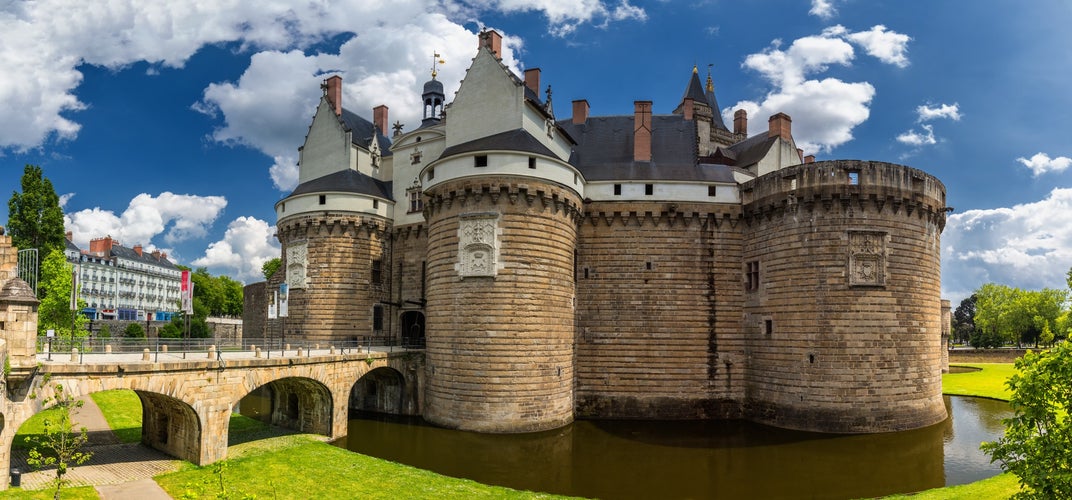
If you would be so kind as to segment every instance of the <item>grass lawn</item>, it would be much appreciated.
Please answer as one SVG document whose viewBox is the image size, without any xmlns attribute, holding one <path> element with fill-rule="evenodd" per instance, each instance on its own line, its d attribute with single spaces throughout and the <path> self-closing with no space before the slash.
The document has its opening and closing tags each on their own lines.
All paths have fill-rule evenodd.
<svg viewBox="0 0 1072 500">
<path fill-rule="evenodd" d="M 7 490 L 0 492 L 0 498 L 19 500 L 49 500 L 53 499 L 55 491 L 51 488 L 36 490 L 23 490 L 20 488 L 10 488 Z M 94 487 L 88 486 L 73 488 L 63 488 L 61 498 L 68 500 L 96 500 L 100 498 Z"/>
<path fill-rule="evenodd" d="M 134 392 L 129 390 L 112 390 L 90 394 L 94 401 L 101 410 L 109 426 L 120 441 L 127 443 L 139 442 L 141 438 L 142 416 L 140 400 Z"/>
</svg>

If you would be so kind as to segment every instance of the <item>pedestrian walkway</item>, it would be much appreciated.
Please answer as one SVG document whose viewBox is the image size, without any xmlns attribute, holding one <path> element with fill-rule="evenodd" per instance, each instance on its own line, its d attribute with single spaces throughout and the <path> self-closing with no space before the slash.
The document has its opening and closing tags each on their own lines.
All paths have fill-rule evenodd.
<svg viewBox="0 0 1072 500">
<path fill-rule="evenodd" d="M 94 455 L 85 464 L 69 468 L 65 477 L 74 486 L 95 486 L 103 499 L 132 499 L 161 500 L 171 498 L 151 478 L 157 475 L 176 470 L 182 462 L 159 451 L 134 443 L 121 443 L 109 427 L 100 410 L 90 397 L 86 397 L 84 405 L 73 412 L 72 419 L 80 427 L 86 427 L 89 440 L 85 449 Z M 55 468 L 32 472 L 26 461 L 28 454 L 27 450 L 12 449 L 11 468 L 22 471 L 21 488 L 28 490 L 45 488 L 55 476 Z"/>
</svg>

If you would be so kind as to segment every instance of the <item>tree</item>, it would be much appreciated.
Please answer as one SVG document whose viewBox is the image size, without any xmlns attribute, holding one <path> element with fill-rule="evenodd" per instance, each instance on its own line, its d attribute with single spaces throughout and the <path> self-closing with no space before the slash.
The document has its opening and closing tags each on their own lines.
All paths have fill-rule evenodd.
<svg viewBox="0 0 1072 500">
<path fill-rule="evenodd" d="M 133 322 L 128 324 L 124 330 L 123 335 L 124 337 L 129 338 L 143 339 L 147 337 L 144 328 L 139 324 L 141 323 Z"/>
<path fill-rule="evenodd" d="M 974 318 L 976 311 L 977 296 L 974 294 L 969 297 L 961 301 L 960 305 L 955 310 L 953 316 L 953 322 L 952 326 L 954 339 L 963 342 L 967 342 L 975 332 L 976 328 Z"/>
<path fill-rule="evenodd" d="M 69 467 L 83 464 L 91 457 L 92 453 L 80 451 L 88 440 L 87 429 L 83 427 L 76 431 L 74 422 L 71 417 L 71 410 L 82 407 L 84 402 L 72 397 L 61 384 L 54 384 L 54 396 L 42 401 L 42 407 L 52 406 L 43 422 L 43 433 L 27 438 L 31 447 L 27 462 L 34 470 L 55 466 L 56 476 L 52 481 L 55 487 L 54 498 L 59 500 L 61 489 L 71 481 L 64 479 Z M 44 382 L 47 386 L 49 378 L 46 374 Z M 30 397 L 36 397 L 35 393 Z"/>
<path fill-rule="evenodd" d="M 278 258 L 273 258 L 265 262 L 262 266 L 262 271 L 266 281 L 271 279 L 272 275 L 281 267 L 282 263 L 281 259 L 277 257 Z M 1072 270 L 1070 270 L 1070 275 L 1072 275 Z"/>
<path fill-rule="evenodd" d="M 1037 344 L 1041 334 L 1047 326 L 1053 332 L 1063 312 L 1063 306 L 1068 294 L 1066 290 L 1048 289 L 1029 291 L 988 283 L 976 291 L 976 310 L 974 320 L 978 331 L 976 339 L 1001 339 L 1001 343 L 1016 342 L 1021 345 L 1025 342 Z"/>
<path fill-rule="evenodd" d="M 106 324 L 102 324 L 100 328 L 97 333 L 97 337 L 104 339 L 111 337 L 110 327 Z"/>
<path fill-rule="evenodd" d="M 1067 418 L 1072 412 L 1072 343 L 1065 342 L 1048 351 L 1029 352 L 1015 362 L 1017 372 L 1005 383 L 1012 391 L 1010 405 L 1014 413 L 1013 417 L 1005 420 L 1005 434 L 1000 440 L 983 444 L 982 449 L 991 456 L 991 461 L 1000 461 L 1002 469 L 1018 476 L 1021 489 L 1013 498 L 1022 499 L 1072 498 L 1072 454 L 1072 419 Z"/>
<path fill-rule="evenodd" d="M 59 336 L 69 338 L 87 335 L 86 325 L 89 321 L 86 317 L 71 310 L 70 305 L 73 284 L 72 277 L 73 266 L 67 262 L 62 250 L 53 250 L 45 256 L 40 265 L 40 279 L 38 292 L 41 302 L 38 308 L 38 333 L 43 334 L 48 330 L 54 330 Z M 77 305 L 79 309 L 85 307 L 85 302 L 80 299 Z"/>
<path fill-rule="evenodd" d="M 169 338 L 173 339 L 182 338 L 183 330 L 173 321 L 167 324 L 160 328 L 159 333 L 160 338 Z"/>
<path fill-rule="evenodd" d="M 64 251 L 65 247 L 65 235 L 63 213 L 59 205 L 59 199 L 49 179 L 44 176 L 40 167 L 26 164 L 21 181 L 22 192 L 13 192 L 8 204 L 8 224 L 7 229 L 12 239 L 13 245 L 21 249 L 29 249 L 36 248 L 42 258 L 54 250 Z"/>
</svg>

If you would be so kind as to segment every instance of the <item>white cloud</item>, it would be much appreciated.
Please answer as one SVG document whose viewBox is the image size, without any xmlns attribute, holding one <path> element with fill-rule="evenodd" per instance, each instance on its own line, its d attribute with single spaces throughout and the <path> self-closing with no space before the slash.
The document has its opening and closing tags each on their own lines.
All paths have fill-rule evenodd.
<svg viewBox="0 0 1072 500">
<path fill-rule="evenodd" d="M 921 105 L 917 107 L 918 122 L 923 122 L 943 118 L 950 119 L 954 121 L 959 121 L 961 117 L 958 102 L 951 105 L 947 104 L 942 104 L 937 106 Z"/>
<path fill-rule="evenodd" d="M 1072 166 L 1072 158 L 1061 156 L 1055 158 L 1051 158 L 1045 153 L 1040 152 L 1028 159 L 1020 157 L 1016 160 L 1031 170 L 1034 177 L 1038 177 L 1043 174 L 1049 172 L 1061 172 Z"/>
<path fill-rule="evenodd" d="M 276 228 L 261 220 L 251 217 L 239 217 L 229 224 L 222 240 L 210 244 L 206 250 L 205 255 L 191 262 L 193 267 L 207 267 L 212 274 L 227 274 L 245 283 L 263 281 L 262 266 L 268 260 L 279 257 L 281 251 L 275 240 Z"/>
<path fill-rule="evenodd" d="M 946 228 L 942 236 L 943 296 L 952 300 L 955 305 L 984 283 L 993 282 L 1027 289 L 1066 288 L 1065 276 L 1072 264 L 1072 188 L 1057 188 L 1040 201 L 993 209 L 972 210 L 948 216 Z"/>
<path fill-rule="evenodd" d="M 886 63 L 895 65 L 902 68 L 908 66 L 909 62 L 907 56 L 907 44 L 912 38 L 906 35 L 888 30 L 884 25 L 876 25 L 869 31 L 848 34 L 847 39 L 863 47 L 868 54 Z"/>
<path fill-rule="evenodd" d="M 828 20 L 835 16 L 837 13 L 833 0 L 812 0 L 809 14 L 816 16 L 824 20 Z"/>
<path fill-rule="evenodd" d="M 58 196 L 59 200 L 58 201 L 60 208 L 65 208 L 70 199 L 74 197 L 76 193 L 66 193 Z"/>
<path fill-rule="evenodd" d="M 401 48 L 404 53 L 421 52 L 420 68 L 424 64 L 425 52 L 439 42 L 428 44 L 443 28 L 463 32 L 462 24 L 478 19 L 481 14 L 495 10 L 505 12 L 542 12 L 548 20 L 551 33 L 567 34 L 583 24 L 602 25 L 612 21 L 645 20 L 646 11 L 625 1 L 582 0 L 574 3 L 551 0 L 500 0 L 490 3 L 461 0 L 327 0 L 295 8 L 292 1 L 270 0 L 262 2 L 179 0 L 152 2 L 129 0 L 78 2 L 71 0 L 44 0 L 13 4 L 0 10 L 0 33 L 4 33 L 0 53 L 0 116 L 18 118 L 0 120 L 0 148 L 21 151 L 37 147 L 50 140 L 72 139 L 81 131 L 76 112 L 94 104 L 80 102 L 75 91 L 84 77 L 77 67 L 82 64 L 120 68 L 142 60 L 151 63 L 149 73 L 160 67 L 180 67 L 204 45 L 238 41 L 243 49 L 288 54 L 289 50 L 306 48 L 326 37 L 348 32 L 358 33 L 371 47 L 384 48 L 384 36 L 395 45 L 386 53 L 365 52 L 369 59 L 384 58 Z M 268 88 L 264 98 L 253 88 L 245 97 L 264 108 L 281 107 L 280 114 L 295 104 L 296 94 L 281 102 L 272 101 L 303 75 L 315 81 L 298 66 L 292 75 L 278 74 L 284 81 Z M 274 122 L 263 122 L 263 134 L 236 126 L 222 138 L 255 147 L 287 127 Z M 410 27 L 433 25 L 440 28 L 421 37 L 401 37 Z M 470 33 L 467 54 L 453 60 L 459 65 L 470 58 L 476 45 Z M 353 53 L 351 67 L 373 67 Z M 416 61 L 402 59 L 390 67 L 399 68 Z M 266 153 L 273 157 L 281 154 L 270 147 Z M 277 69 L 279 61 L 262 65 Z M 316 96 L 317 88 L 314 84 L 311 95 Z"/>
<path fill-rule="evenodd" d="M 164 241 L 169 244 L 206 236 L 208 229 L 228 203 L 225 198 L 218 196 L 181 195 L 165 192 L 155 197 L 144 193 L 133 198 L 121 215 L 98 207 L 65 214 L 65 228 L 73 233 L 75 245 L 87 249 L 90 239 L 106 236 L 111 236 L 130 248 L 138 243 L 148 248 L 156 236 L 164 233 Z"/>
<path fill-rule="evenodd" d="M 920 133 L 913 129 L 905 132 L 897 136 L 897 141 L 910 146 L 919 147 L 926 145 L 932 145 L 937 143 L 937 140 L 934 135 L 932 126 L 928 124 L 925 124 L 921 126 L 925 133 Z"/>
<path fill-rule="evenodd" d="M 872 42 L 872 38 L 898 38 L 891 35 L 906 36 L 886 31 L 885 27 L 876 26 L 867 32 L 851 33 L 841 25 L 825 28 L 821 34 L 796 39 L 786 50 L 781 49 L 781 40 L 774 40 L 770 47 L 762 52 L 747 56 L 742 66 L 756 71 L 769 81 L 773 88 L 762 101 L 742 101 L 722 110 L 724 119 L 731 122 L 735 109 L 745 109 L 751 119 L 763 123 L 771 115 L 783 111 L 793 118 L 793 134 L 798 146 L 810 153 L 828 151 L 853 139 L 852 130 L 869 118 L 869 106 L 876 90 L 869 82 L 848 82 L 835 78 L 815 79 L 812 75 L 826 71 L 832 65 L 850 66 L 856 55 L 851 42 L 861 45 L 871 54 L 888 63 L 896 64 L 896 59 L 877 49 L 878 42 Z"/>
</svg>

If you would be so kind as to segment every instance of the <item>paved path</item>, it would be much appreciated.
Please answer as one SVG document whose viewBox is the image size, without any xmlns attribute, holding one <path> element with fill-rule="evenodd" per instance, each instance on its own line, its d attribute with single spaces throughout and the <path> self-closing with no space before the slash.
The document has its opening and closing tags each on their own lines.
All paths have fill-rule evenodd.
<svg viewBox="0 0 1072 500">
<path fill-rule="evenodd" d="M 181 462 L 163 453 L 136 443 L 121 443 L 109 427 L 100 410 L 90 397 L 86 397 L 84 406 L 74 412 L 73 419 L 76 424 L 87 428 L 89 439 L 86 449 L 94 454 L 85 464 L 69 468 L 66 478 L 76 486 L 95 486 L 102 499 L 115 499 L 162 500 L 172 498 L 150 478 L 157 475 L 176 470 Z M 12 449 L 11 467 L 22 471 L 21 488 L 28 490 L 44 488 L 55 475 L 54 469 L 31 472 L 26 462 L 27 450 Z"/>
</svg>

